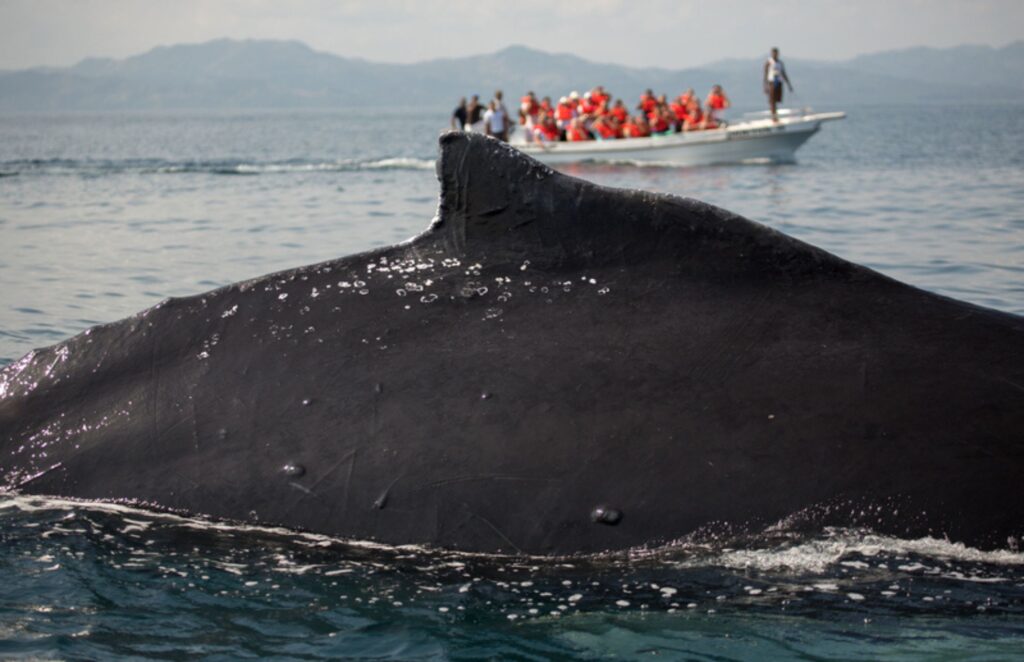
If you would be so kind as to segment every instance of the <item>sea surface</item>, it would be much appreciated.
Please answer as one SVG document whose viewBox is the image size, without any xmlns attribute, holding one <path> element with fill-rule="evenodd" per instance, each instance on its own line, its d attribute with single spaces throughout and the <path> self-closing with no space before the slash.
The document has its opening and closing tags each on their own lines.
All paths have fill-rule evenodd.
<svg viewBox="0 0 1024 662">
<path fill-rule="evenodd" d="M 900 540 L 861 530 L 831 530 L 812 537 L 781 535 L 642 550 L 605 557 L 551 560 L 470 556 L 416 548 L 389 548 L 286 531 L 204 522 L 108 505 L 12 495 L 0 496 L 0 656 L 45 659 L 191 659 L 290 658 L 524 660 L 569 659 L 1020 659 L 1024 654 L 1024 552 L 981 552 L 938 539 Z M 0 366 L 98 324 L 125 317 L 171 296 L 194 294 L 236 281 L 404 240 L 424 231 L 437 209 L 436 140 L 448 111 L 392 108 L 380 111 L 127 113 L 0 115 Z M 825 125 L 790 164 L 676 168 L 594 163 L 565 167 L 569 173 L 604 185 L 667 192 L 717 204 L 923 289 L 1024 315 L 1024 105 L 972 106 L 969 116 L 940 107 L 866 105 L 849 109 L 846 121 Z"/>
</svg>

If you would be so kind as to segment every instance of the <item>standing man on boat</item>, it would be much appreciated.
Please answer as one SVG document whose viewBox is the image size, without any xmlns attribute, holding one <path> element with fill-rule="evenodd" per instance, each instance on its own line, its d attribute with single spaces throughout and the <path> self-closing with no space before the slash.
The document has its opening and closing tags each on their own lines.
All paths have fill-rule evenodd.
<svg viewBox="0 0 1024 662">
<path fill-rule="evenodd" d="M 770 57 L 765 61 L 763 79 L 765 92 L 768 96 L 771 114 L 773 122 L 777 122 L 777 104 L 782 103 L 783 93 L 782 86 L 784 81 L 792 94 L 793 88 L 786 73 L 784 65 L 779 56 L 779 48 L 772 48 Z"/>
<path fill-rule="evenodd" d="M 503 94 L 501 90 L 496 90 L 494 94 L 495 112 L 501 115 L 501 129 L 494 135 L 503 141 L 507 142 L 510 134 L 511 122 L 510 116 L 506 107 L 503 101 Z"/>
<path fill-rule="evenodd" d="M 467 119 L 467 105 L 466 98 L 462 97 L 458 105 L 453 112 L 451 119 L 451 128 L 458 131 L 463 131 L 465 127 Z"/>
<path fill-rule="evenodd" d="M 479 95 L 473 95 L 467 107 L 466 114 L 467 114 L 466 125 L 464 131 L 471 132 L 484 133 L 484 125 L 482 117 L 485 109 L 479 101 Z"/>
<path fill-rule="evenodd" d="M 484 126 L 486 134 L 507 142 L 508 138 L 508 119 L 503 104 L 499 106 L 498 101 L 492 100 L 489 105 L 483 116 Z"/>
</svg>

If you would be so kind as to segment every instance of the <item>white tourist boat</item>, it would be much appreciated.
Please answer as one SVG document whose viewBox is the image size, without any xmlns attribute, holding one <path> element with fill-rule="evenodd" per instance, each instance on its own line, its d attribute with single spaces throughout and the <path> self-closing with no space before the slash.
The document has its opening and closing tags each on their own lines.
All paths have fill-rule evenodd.
<svg viewBox="0 0 1024 662">
<path fill-rule="evenodd" d="M 795 158 L 795 151 L 815 133 L 824 122 L 843 119 L 845 112 L 814 113 L 809 109 L 793 110 L 779 110 L 777 123 L 773 121 L 767 112 L 750 114 L 721 128 L 699 131 L 684 132 L 652 137 L 578 142 L 526 142 L 522 131 L 517 131 L 511 142 L 513 146 L 543 162 L 553 164 L 589 161 L 662 163 L 674 165 L 700 165 L 754 162 L 792 162 Z"/>
</svg>

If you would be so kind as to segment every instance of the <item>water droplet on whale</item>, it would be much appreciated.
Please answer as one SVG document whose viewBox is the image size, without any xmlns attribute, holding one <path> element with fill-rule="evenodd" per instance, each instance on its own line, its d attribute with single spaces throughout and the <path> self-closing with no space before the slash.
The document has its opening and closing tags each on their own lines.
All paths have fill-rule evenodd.
<svg viewBox="0 0 1024 662">
<path fill-rule="evenodd" d="M 622 514 L 619 510 L 605 506 L 596 506 L 591 512 L 591 520 L 596 523 L 611 525 L 616 525 L 622 520 Z"/>
</svg>

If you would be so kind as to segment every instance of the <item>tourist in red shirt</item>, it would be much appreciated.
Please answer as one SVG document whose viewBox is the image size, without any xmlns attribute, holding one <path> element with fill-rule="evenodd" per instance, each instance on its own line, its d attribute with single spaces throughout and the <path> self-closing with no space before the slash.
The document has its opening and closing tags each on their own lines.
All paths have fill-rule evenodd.
<svg viewBox="0 0 1024 662">
<path fill-rule="evenodd" d="M 628 111 L 624 105 L 623 101 L 621 99 L 617 99 L 610 111 L 610 113 L 620 124 L 624 124 L 629 119 Z"/>
<path fill-rule="evenodd" d="M 521 105 L 520 107 L 527 124 L 535 123 L 535 121 L 539 112 L 539 105 L 534 94 L 531 90 L 527 95 L 521 98 Z"/>
<path fill-rule="evenodd" d="M 573 119 L 569 127 L 566 132 L 566 137 L 567 141 L 573 142 L 591 140 L 592 138 L 585 128 L 581 119 L 578 117 Z"/>
<path fill-rule="evenodd" d="M 601 140 L 611 140 L 619 137 L 619 128 L 616 121 L 610 116 L 598 117 L 591 126 L 592 131 L 596 134 L 597 138 Z"/>
<path fill-rule="evenodd" d="M 686 106 L 679 97 L 670 104 L 669 108 L 674 120 L 674 124 L 677 131 L 680 131 L 687 118 Z"/>
<path fill-rule="evenodd" d="M 640 98 L 640 102 L 637 107 L 639 110 L 643 111 L 644 114 L 649 116 L 650 112 L 656 107 L 657 102 L 651 89 L 647 89 Z"/>
<path fill-rule="evenodd" d="M 683 126 L 683 130 L 687 131 L 704 129 L 704 118 L 699 100 L 695 97 L 691 97 L 688 103 L 686 112 L 687 116 Z"/>
<path fill-rule="evenodd" d="M 594 103 L 591 92 L 585 93 L 583 98 L 580 102 L 579 111 L 581 115 L 592 115 L 596 113 L 598 106 Z"/>
<path fill-rule="evenodd" d="M 669 120 L 668 112 L 657 107 L 653 112 L 650 121 L 650 129 L 652 134 L 660 134 L 669 132 L 671 128 L 671 124 Z"/>
<path fill-rule="evenodd" d="M 650 135 L 650 127 L 647 123 L 647 119 L 642 115 L 638 115 L 627 120 L 623 127 L 623 136 L 629 138 L 644 138 Z"/>
<path fill-rule="evenodd" d="M 576 115 L 575 109 L 571 103 L 568 97 L 561 97 L 555 111 L 556 124 L 563 130 L 567 129 Z"/>
<path fill-rule="evenodd" d="M 534 129 L 535 138 L 540 142 L 554 142 L 559 140 L 560 136 L 560 132 L 552 116 L 542 112 L 539 116 L 538 122 Z"/>
<path fill-rule="evenodd" d="M 705 128 L 714 128 L 721 123 L 718 113 L 730 107 L 731 103 L 721 86 L 716 84 L 712 88 L 705 101 Z"/>
<path fill-rule="evenodd" d="M 638 126 L 641 132 L 641 137 L 651 137 L 651 128 L 647 118 L 642 115 L 638 115 L 636 119 L 637 126 Z"/>
<path fill-rule="evenodd" d="M 649 124 L 646 118 L 643 114 L 639 114 L 633 117 L 629 125 L 630 128 L 627 134 L 626 127 L 623 128 L 624 135 L 627 137 L 649 137 L 651 133 Z"/>
</svg>

